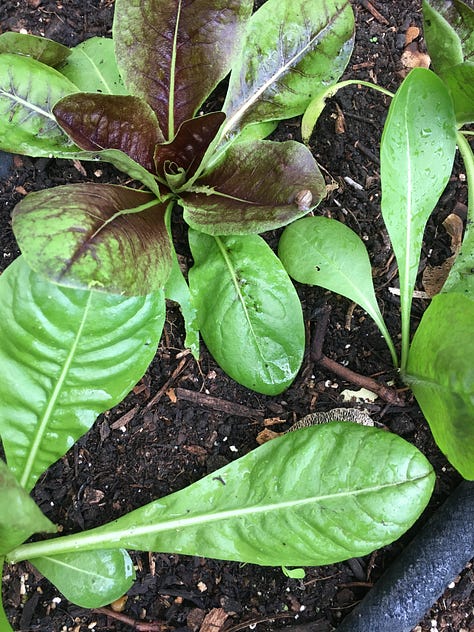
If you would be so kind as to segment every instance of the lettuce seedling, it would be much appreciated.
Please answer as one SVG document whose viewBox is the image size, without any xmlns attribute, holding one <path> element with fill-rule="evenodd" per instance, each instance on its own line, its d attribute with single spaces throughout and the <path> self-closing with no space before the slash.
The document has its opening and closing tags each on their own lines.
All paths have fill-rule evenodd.
<svg viewBox="0 0 474 632">
<path fill-rule="evenodd" d="M 474 423 L 472 357 L 474 351 L 472 329 L 474 314 L 474 240 L 472 226 L 474 215 L 474 156 L 462 127 L 467 122 L 474 122 L 474 65 L 470 60 L 474 53 L 474 11 L 459 0 L 452 3 L 432 0 L 423 2 L 424 28 L 434 71 L 418 67 L 409 73 L 392 100 L 382 135 L 380 152 L 382 197 L 381 210 L 391 240 L 399 271 L 401 311 L 401 377 L 412 389 L 431 427 L 435 440 L 450 461 L 466 479 L 474 479 Z M 296 221 L 283 232 L 279 247 L 280 257 L 292 277 L 301 282 L 319 285 L 344 295 L 360 304 L 373 317 L 389 345 L 395 365 L 399 365 L 397 355 L 376 301 L 367 251 L 361 239 L 346 226 L 323 217 L 308 217 Z M 468 220 L 461 251 L 439 295 L 435 296 L 423 317 L 410 347 L 410 325 L 411 305 L 419 264 L 425 226 L 451 175 L 457 145 L 464 162 L 468 183 Z M 303 116 L 303 137 L 308 139 L 327 98 L 342 88 L 360 81 L 348 80 L 332 86 L 318 94 Z M 388 94 L 384 89 L 365 83 L 369 86 Z"/>
<path fill-rule="evenodd" d="M 29 194 L 13 212 L 13 229 L 24 258 L 33 270 L 61 285 L 131 296 L 146 295 L 166 287 L 167 297 L 180 301 L 186 321 L 189 346 L 198 355 L 198 329 L 218 363 L 236 380 L 257 391 L 274 395 L 289 386 L 300 366 L 305 342 L 301 307 L 289 276 L 258 233 L 283 226 L 314 209 L 325 193 L 324 180 L 310 151 L 301 142 L 263 140 L 279 120 L 301 115 L 320 86 L 334 83 L 342 74 L 352 51 L 354 22 L 351 6 L 344 0 L 327 0 L 315 3 L 269 0 L 253 14 L 251 0 L 182 2 L 146 1 L 136 5 L 116 0 L 112 40 L 92 38 L 71 51 L 48 40 L 10 34 L 0 37 L 0 149 L 33 155 L 108 161 L 142 184 L 147 190 L 104 184 L 75 184 Z M 190 231 L 190 242 L 195 264 L 187 286 L 179 268 L 170 232 L 170 216 L 180 208 Z M 223 111 L 204 113 L 205 100 L 230 72 Z"/>
</svg>

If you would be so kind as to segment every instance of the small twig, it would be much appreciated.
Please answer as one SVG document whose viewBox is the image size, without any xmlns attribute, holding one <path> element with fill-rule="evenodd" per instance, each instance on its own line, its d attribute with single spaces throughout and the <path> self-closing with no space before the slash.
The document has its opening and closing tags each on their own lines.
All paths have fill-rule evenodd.
<svg viewBox="0 0 474 632">
<path fill-rule="evenodd" d="M 383 24 L 387 25 L 391 24 L 389 22 L 368 0 L 359 0 L 361 5 L 367 10 L 369 11 L 374 18 L 378 21 Z"/>
<path fill-rule="evenodd" d="M 183 399 L 192 403 L 216 410 L 224 412 L 231 415 L 241 416 L 242 417 L 259 418 L 264 416 L 263 412 L 243 405 L 202 393 L 181 388 L 176 388 L 176 395 L 178 399 Z"/>
<path fill-rule="evenodd" d="M 172 629 L 167 625 L 160 622 L 144 622 L 138 621 L 127 615 L 113 611 L 112 609 L 103 607 L 92 610 L 96 613 L 103 614 L 129 626 L 138 632 L 165 632 Z"/>
<path fill-rule="evenodd" d="M 170 377 L 154 396 L 147 404 L 145 408 L 148 410 L 157 403 L 176 378 L 182 371 L 188 361 L 188 357 L 184 357 L 173 372 Z"/>
<path fill-rule="evenodd" d="M 403 401 L 399 397 L 397 390 L 380 383 L 373 379 L 359 374 L 345 367 L 324 355 L 322 355 L 318 362 L 320 366 L 334 373 L 344 380 L 352 383 L 358 386 L 369 390 L 375 393 L 382 399 L 390 404 L 399 405 L 403 405 Z"/>
<path fill-rule="evenodd" d="M 348 381 L 362 388 L 365 388 L 375 393 L 382 399 L 391 404 L 399 405 L 403 405 L 403 401 L 399 397 L 397 390 L 380 383 L 372 378 L 361 375 L 345 367 L 324 355 L 322 351 L 326 332 L 329 320 L 330 309 L 327 307 L 320 312 L 320 316 L 312 342 L 310 356 L 312 361 L 318 364 L 323 368 L 332 372 L 339 376 L 343 380 Z"/>
</svg>

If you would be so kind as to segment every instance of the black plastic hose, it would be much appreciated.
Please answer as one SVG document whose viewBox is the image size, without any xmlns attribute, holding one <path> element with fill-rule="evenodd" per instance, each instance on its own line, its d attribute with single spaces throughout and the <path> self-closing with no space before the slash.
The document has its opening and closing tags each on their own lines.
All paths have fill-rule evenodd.
<svg viewBox="0 0 474 632">
<path fill-rule="evenodd" d="M 410 632 L 423 618 L 425 614 L 443 593 L 447 586 L 462 570 L 474 556 L 474 481 L 463 481 L 436 512 L 430 518 L 421 530 L 397 558 L 367 595 L 341 623 L 336 632 Z M 316 632 L 321 629 L 317 623 L 286 627 L 284 632 Z"/>
</svg>

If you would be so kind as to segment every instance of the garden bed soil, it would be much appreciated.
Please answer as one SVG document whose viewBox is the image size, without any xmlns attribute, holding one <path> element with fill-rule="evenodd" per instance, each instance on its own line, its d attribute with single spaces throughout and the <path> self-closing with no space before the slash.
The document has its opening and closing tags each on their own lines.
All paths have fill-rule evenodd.
<svg viewBox="0 0 474 632">
<path fill-rule="evenodd" d="M 279 419 L 281 431 L 307 413 L 341 406 L 341 391 L 355 386 L 311 363 L 309 352 L 293 385 L 279 397 L 267 397 L 247 390 L 226 377 L 203 346 L 199 363 L 184 348 L 184 327 L 178 307 L 170 304 L 157 357 L 139 384 L 121 404 L 100 417 L 90 432 L 42 477 L 32 494 L 43 511 L 67 533 L 100 525 L 156 498 L 182 488 L 256 447 L 256 437 L 267 419 Z M 378 424 L 410 441 L 426 455 L 438 472 L 435 493 L 421 520 L 401 540 L 366 557 L 319 568 L 307 568 L 304 580 L 286 578 L 280 568 L 266 568 L 178 555 L 132 553 L 138 574 L 122 612 L 88 611 L 71 604 L 25 562 L 6 568 L 3 584 L 4 606 L 15 630 L 123 632 L 134 629 L 184 632 L 256 629 L 260 632 L 278 629 L 295 622 L 318 622 L 312 630 L 332 631 L 376 581 L 416 531 L 461 479 L 437 449 L 425 420 L 409 392 L 402 391 L 403 405 L 390 405 L 380 400 L 365 405 Z M 391 290 L 397 283 L 397 271 L 380 213 L 379 140 L 388 105 L 388 98 L 366 88 L 349 88 L 330 101 L 311 140 L 311 148 L 330 184 L 336 184 L 317 212 L 341 220 L 363 237 L 373 262 L 377 296 L 390 331 L 396 338 L 399 331 L 399 300 Z M 388 351 L 375 325 L 360 308 L 321 289 L 298 286 L 307 325 L 309 349 L 323 308 L 332 308 L 324 342 L 324 355 L 357 372 L 385 383 L 396 379 Z M 393 0 L 382 2 L 352 2 L 357 22 L 356 47 L 345 76 L 375 82 L 395 92 L 406 71 L 401 61 L 409 27 L 421 28 L 421 1 Z M 11 229 L 10 214 L 16 203 L 32 191 L 66 183 L 96 181 L 124 183 L 124 176 L 109 166 L 2 154 L 0 160 L 2 270 L 19 254 Z M 90 36 L 111 34 L 113 0 L 28 0 L 20 3 L 4 0 L 0 8 L 0 32 L 12 30 L 44 35 L 72 47 Z M 472 567 L 467 567 L 419 624 L 417 632 L 474 630 Z M 450 254 L 450 241 L 441 223 L 449 213 L 465 214 L 467 193 L 459 162 L 427 229 L 421 267 L 442 263 Z M 175 223 L 178 252 L 188 265 L 192 264 L 179 217 Z M 278 127 L 277 139 L 300 138 L 299 119 Z M 428 302 L 416 298 L 412 317 L 415 328 Z M 265 236 L 271 245 L 277 245 L 278 231 Z M 423 37 L 417 36 L 414 43 L 423 52 Z"/>
</svg>

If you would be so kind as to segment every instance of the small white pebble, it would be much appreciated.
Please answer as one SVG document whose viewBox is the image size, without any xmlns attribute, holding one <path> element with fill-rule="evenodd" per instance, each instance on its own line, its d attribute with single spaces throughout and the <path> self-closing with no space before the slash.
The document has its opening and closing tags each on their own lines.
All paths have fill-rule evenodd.
<svg viewBox="0 0 474 632">
<path fill-rule="evenodd" d="M 238 448 L 234 445 L 230 445 L 229 448 L 230 451 L 236 453 L 234 452 L 238 452 Z"/>
</svg>

